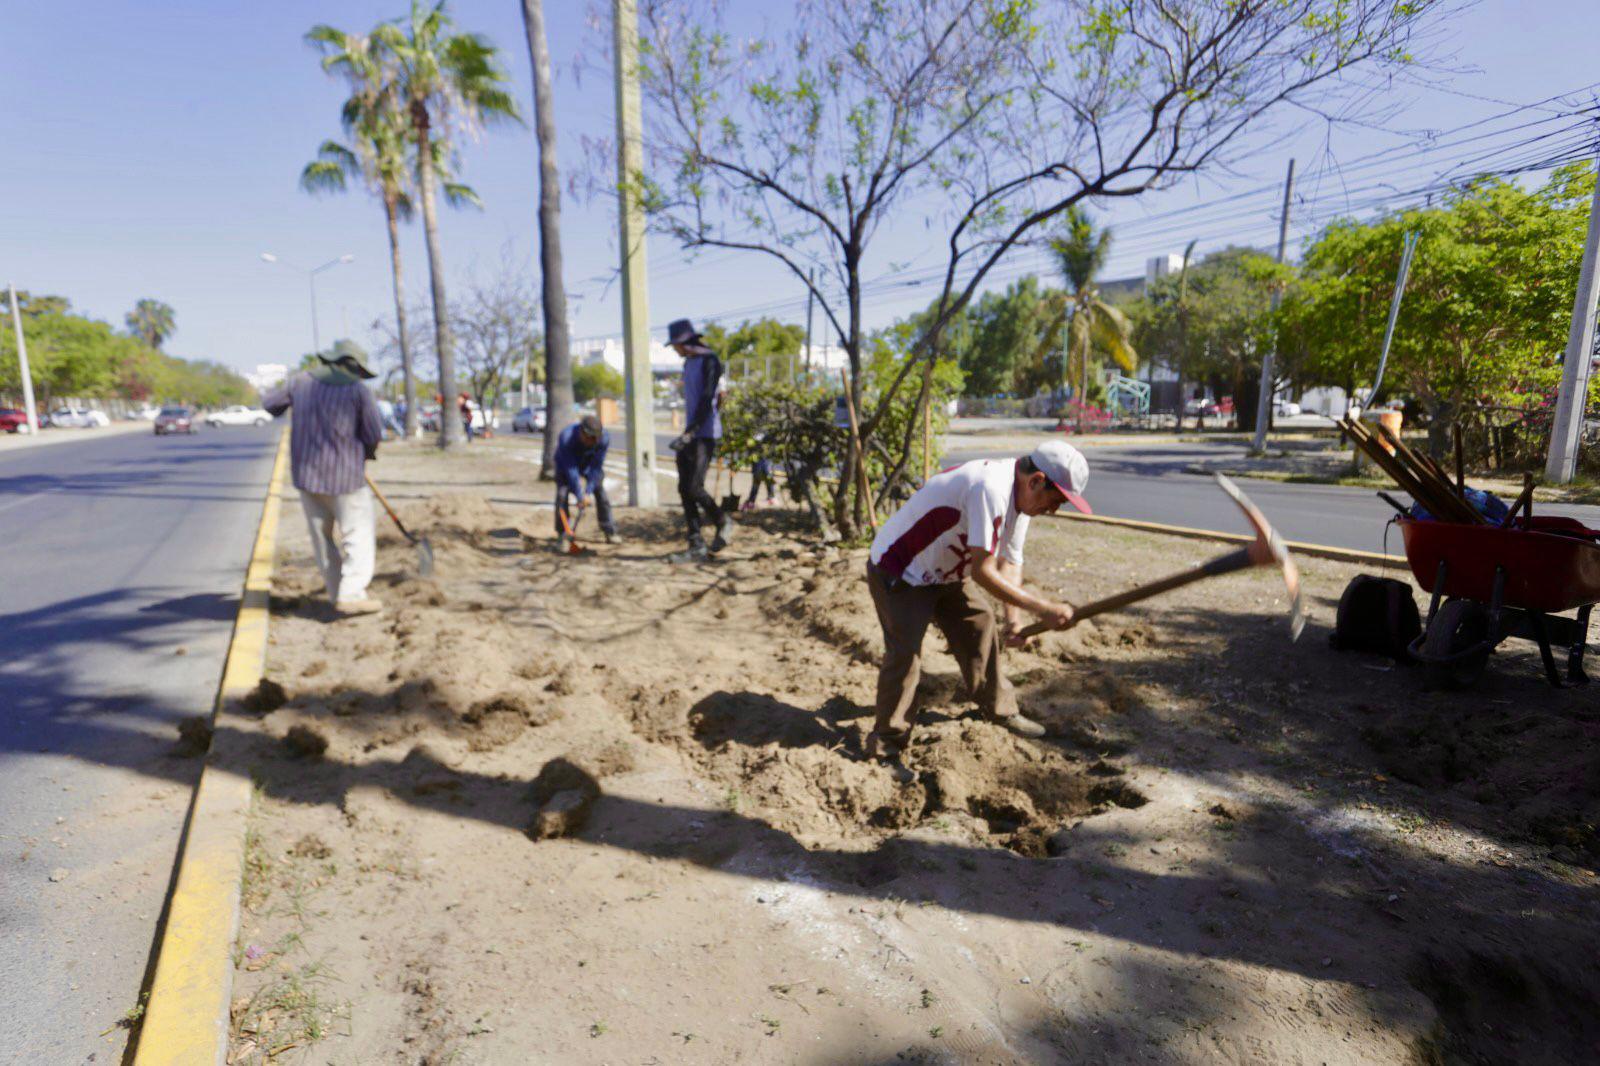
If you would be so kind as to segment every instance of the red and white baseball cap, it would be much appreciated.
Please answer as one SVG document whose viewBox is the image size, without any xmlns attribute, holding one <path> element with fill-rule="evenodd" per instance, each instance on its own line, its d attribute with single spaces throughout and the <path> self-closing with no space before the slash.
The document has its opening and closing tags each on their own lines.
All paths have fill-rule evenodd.
<svg viewBox="0 0 1600 1066">
<path fill-rule="evenodd" d="M 1046 476 L 1065 497 L 1066 502 L 1081 513 L 1092 514 L 1092 509 L 1082 494 L 1088 481 L 1089 471 L 1087 460 L 1077 448 L 1061 440 L 1049 440 L 1040 444 L 1030 455 L 1033 465 Z"/>
</svg>

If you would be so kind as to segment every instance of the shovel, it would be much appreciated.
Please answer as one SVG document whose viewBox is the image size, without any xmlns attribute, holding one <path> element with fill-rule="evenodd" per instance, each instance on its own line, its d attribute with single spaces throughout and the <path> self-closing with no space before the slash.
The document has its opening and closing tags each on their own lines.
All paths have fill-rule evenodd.
<svg viewBox="0 0 1600 1066">
<path fill-rule="evenodd" d="M 1243 512 L 1254 531 L 1255 538 L 1250 545 L 1216 557 L 1198 566 L 1112 596 L 1077 607 L 1074 612 L 1074 620 L 1079 621 L 1122 608 L 1197 581 L 1257 566 L 1274 566 L 1280 568 L 1290 602 L 1289 632 L 1291 641 L 1299 637 L 1304 621 L 1302 600 L 1297 569 L 1283 541 L 1261 513 L 1233 482 L 1220 473 L 1214 476 L 1218 485 Z M 1017 637 L 1026 639 L 1052 629 L 1048 623 L 1040 621 L 1021 629 Z"/>
<path fill-rule="evenodd" d="M 575 522 L 569 522 L 565 508 L 558 505 L 556 509 L 562 525 L 568 539 L 568 553 L 574 555 L 582 554 L 586 549 L 577 541 L 575 530 L 581 523 L 584 512 L 584 508 L 580 506 L 578 516 Z"/>
<path fill-rule="evenodd" d="M 382 505 L 400 532 L 417 549 L 418 575 L 425 578 L 432 576 L 434 569 L 434 557 L 432 545 L 426 536 L 420 537 L 415 536 L 406 529 L 395 511 L 369 476 L 365 479 L 369 488 Z"/>
</svg>

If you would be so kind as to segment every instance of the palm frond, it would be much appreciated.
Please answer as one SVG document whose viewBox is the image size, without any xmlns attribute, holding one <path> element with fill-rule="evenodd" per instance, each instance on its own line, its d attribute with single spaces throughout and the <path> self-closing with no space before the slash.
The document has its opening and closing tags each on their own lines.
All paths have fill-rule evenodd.
<svg viewBox="0 0 1600 1066">
<path fill-rule="evenodd" d="M 347 187 L 345 167 L 325 160 L 316 160 L 306 165 L 301 172 L 300 185 L 303 190 L 311 194 L 345 192 Z"/>
<path fill-rule="evenodd" d="M 1089 313 L 1083 317 L 1091 319 L 1094 345 L 1109 355 L 1126 372 L 1131 373 L 1137 369 L 1138 356 L 1131 342 L 1133 327 L 1131 322 L 1121 310 L 1113 305 L 1096 300 L 1088 308 Z"/>
<path fill-rule="evenodd" d="M 457 209 L 472 207 L 482 210 L 484 205 L 476 191 L 466 184 L 447 180 L 441 183 L 442 192 L 448 205 Z"/>
</svg>

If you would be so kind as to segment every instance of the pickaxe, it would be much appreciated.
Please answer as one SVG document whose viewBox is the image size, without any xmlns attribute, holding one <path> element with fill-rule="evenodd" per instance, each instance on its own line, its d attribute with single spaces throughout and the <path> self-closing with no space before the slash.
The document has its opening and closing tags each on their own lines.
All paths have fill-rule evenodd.
<svg viewBox="0 0 1600 1066">
<path fill-rule="evenodd" d="M 1076 607 L 1073 614 L 1075 622 L 1120 609 L 1197 581 L 1257 566 L 1279 566 L 1291 601 L 1289 625 L 1291 641 L 1298 637 L 1303 627 L 1303 608 L 1297 569 L 1284 543 L 1259 510 L 1231 480 L 1217 473 L 1215 479 L 1220 488 L 1240 507 L 1255 533 L 1255 540 L 1249 545 L 1216 557 L 1198 566 L 1112 596 Z M 1018 638 L 1025 639 L 1050 630 L 1051 626 L 1042 620 L 1023 628 L 1018 634 Z"/>
<path fill-rule="evenodd" d="M 580 505 L 576 521 L 569 522 L 565 508 L 558 501 L 557 510 L 559 518 L 567 537 L 568 543 L 567 552 L 576 555 L 584 553 L 585 549 L 577 540 L 575 530 L 582 520 L 585 508 Z"/>
</svg>

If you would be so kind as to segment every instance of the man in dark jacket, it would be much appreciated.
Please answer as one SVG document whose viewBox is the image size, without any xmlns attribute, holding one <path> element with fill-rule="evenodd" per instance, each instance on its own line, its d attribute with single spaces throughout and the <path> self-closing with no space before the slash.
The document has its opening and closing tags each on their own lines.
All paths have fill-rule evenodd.
<svg viewBox="0 0 1600 1066">
<path fill-rule="evenodd" d="M 554 458 L 557 484 L 556 517 L 557 549 L 564 552 L 568 546 L 568 526 L 576 527 L 577 521 L 571 506 L 574 496 L 580 508 L 587 495 L 594 495 L 599 524 L 607 543 L 619 543 L 604 482 L 604 464 L 610 442 L 609 434 L 595 415 L 585 415 L 580 421 L 566 428 L 559 436 Z"/>
<path fill-rule="evenodd" d="M 706 475 L 722 434 L 720 390 L 723 368 L 717 355 L 701 343 L 702 338 L 687 318 L 670 323 L 668 342 L 684 360 L 683 382 L 686 416 L 685 430 L 671 445 L 676 452 L 680 495 L 686 514 L 688 549 L 671 557 L 674 562 L 702 561 L 726 547 L 731 531 L 729 519 L 705 488 Z M 702 538 L 701 527 L 708 522 L 716 528 L 714 538 L 708 550 Z"/>
</svg>

